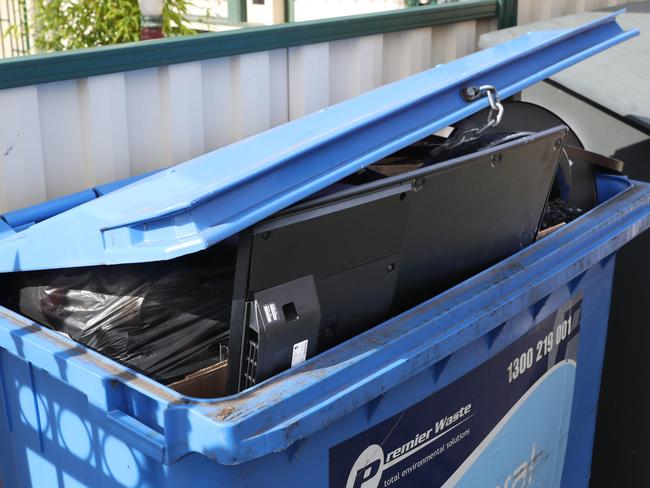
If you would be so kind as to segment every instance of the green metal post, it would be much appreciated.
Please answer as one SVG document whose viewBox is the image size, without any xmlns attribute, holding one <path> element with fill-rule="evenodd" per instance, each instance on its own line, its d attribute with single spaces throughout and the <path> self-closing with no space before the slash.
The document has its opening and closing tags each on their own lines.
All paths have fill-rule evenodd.
<svg viewBox="0 0 650 488">
<path fill-rule="evenodd" d="M 517 0 L 498 0 L 498 28 L 501 29 L 512 27 L 517 25 Z"/>
<path fill-rule="evenodd" d="M 228 17 L 231 21 L 238 22 L 247 22 L 247 7 L 246 0 L 228 0 Z"/>
<path fill-rule="evenodd" d="M 19 0 L 19 4 L 21 9 L 22 17 L 22 33 L 24 41 L 25 50 L 25 54 L 29 54 L 31 50 L 30 34 L 29 23 L 29 11 L 26 0 Z"/>
<path fill-rule="evenodd" d="M 295 0 L 284 0 L 285 6 L 285 22 L 294 22 L 295 18 Z"/>
</svg>

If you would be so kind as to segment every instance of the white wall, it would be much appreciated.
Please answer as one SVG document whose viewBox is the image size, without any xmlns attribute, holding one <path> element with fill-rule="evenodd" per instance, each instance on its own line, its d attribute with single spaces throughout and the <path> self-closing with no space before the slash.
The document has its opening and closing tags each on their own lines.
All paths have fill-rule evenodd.
<svg viewBox="0 0 650 488">
<path fill-rule="evenodd" d="M 265 0 L 263 4 L 253 3 L 253 0 L 247 0 L 247 22 L 254 24 L 263 24 L 268 25 L 284 23 L 286 18 L 285 13 L 285 0 Z"/>
<path fill-rule="evenodd" d="M 92 186 L 178 163 L 371 89 L 474 51 L 479 35 L 495 28 L 495 18 L 291 48 L 52 83 L 0 90 L 0 212 L 30 205 Z"/>
<path fill-rule="evenodd" d="M 300 21 L 338 17 L 368 13 L 401 9 L 405 7 L 405 0 L 295 0 L 294 5 L 294 21 Z M 283 1 L 281 0 L 272 0 L 275 1 Z"/>
</svg>

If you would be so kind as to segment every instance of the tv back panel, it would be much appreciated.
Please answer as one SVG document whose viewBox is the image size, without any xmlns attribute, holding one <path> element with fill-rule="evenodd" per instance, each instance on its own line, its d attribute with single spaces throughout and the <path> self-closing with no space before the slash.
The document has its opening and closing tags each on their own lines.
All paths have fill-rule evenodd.
<svg viewBox="0 0 650 488">
<path fill-rule="evenodd" d="M 336 192 L 298 204 L 242 232 L 240 238 L 231 324 L 229 382 L 230 393 L 243 390 L 342 342 L 428 299 L 534 242 L 556 170 L 566 131 L 566 127 L 561 126 L 486 150 Z"/>
</svg>

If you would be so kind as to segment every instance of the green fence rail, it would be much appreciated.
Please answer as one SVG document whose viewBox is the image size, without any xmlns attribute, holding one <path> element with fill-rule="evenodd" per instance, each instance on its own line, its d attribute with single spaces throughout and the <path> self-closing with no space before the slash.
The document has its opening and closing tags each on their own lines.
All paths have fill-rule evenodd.
<svg viewBox="0 0 650 488">
<path fill-rule="evenodd" d="M 475 0 L 425 6 L 394 11 L 323 20 L 292 23 L 183 37 L 172 38 L 63 52 L 49 53 L 0 60 L 0 89 L 139 69 L 269 50 L 383 33 L 387 33 L 456 22 L 496 17 L 499 12 L 498 0 Z"/>
</svg>

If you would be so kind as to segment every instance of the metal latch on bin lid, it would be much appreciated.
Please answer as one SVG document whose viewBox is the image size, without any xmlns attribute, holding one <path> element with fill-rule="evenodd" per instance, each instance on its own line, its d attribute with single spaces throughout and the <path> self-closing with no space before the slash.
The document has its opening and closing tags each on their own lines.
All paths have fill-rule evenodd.
<svg viewBox="0 0 650 488">
<path fill-rule="evenodd" d="M 617 12 L 575 29 L 535 32 L 385 86 L 150 176 L 116 191 L 80 204 L 23 229 L 5 229 L 0 235 L 0 272 L 37 269 L 164 260 L 202 250 L 349 175 L 391 153 L 487 107 L 487 97 L 468 102 L 460 94 L 468 86 L 493 85 L 504 99 L 582 60 L 638 34 L 638 30 L 624 31 L 615 21 Z"/>
</svg>

